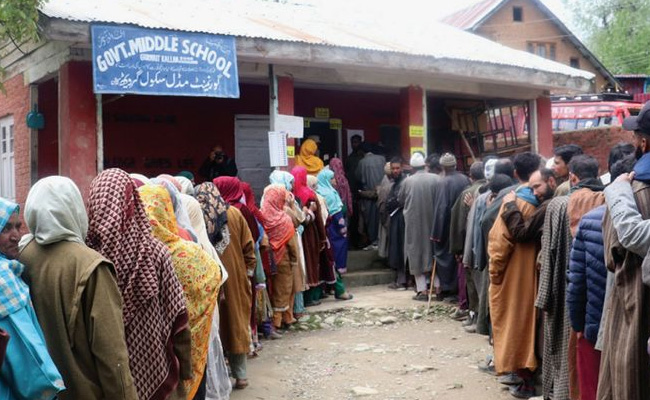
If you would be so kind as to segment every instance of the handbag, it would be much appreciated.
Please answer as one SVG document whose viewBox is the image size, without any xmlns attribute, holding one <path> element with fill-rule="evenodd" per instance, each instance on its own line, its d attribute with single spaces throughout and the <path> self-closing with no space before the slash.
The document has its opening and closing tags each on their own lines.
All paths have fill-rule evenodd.
<svg viewBox="0 0 650 400">
<path fill-rule="evenodd" d="M 5 359 L 1 369 L 2 385 L 0 385 L 0 398 L 12 398 L 28 400 L 48 400 L 55 399 L 58 393 L 65 389 L 62 377 L 58 371 L 48 352 L 42 332 L 35 314 L 30 305 L 0 319 L 0 328 L 6 331 L 11 336 L 11 341 L 6 348 Z"/>
</svg>

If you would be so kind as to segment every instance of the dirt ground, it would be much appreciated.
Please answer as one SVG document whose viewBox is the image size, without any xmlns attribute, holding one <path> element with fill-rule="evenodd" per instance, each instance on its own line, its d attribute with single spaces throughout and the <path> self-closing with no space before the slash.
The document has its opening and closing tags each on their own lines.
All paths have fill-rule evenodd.
<svg viewBox="0 0 650 400">
<path fill-rule="evenodd" d="M 231 399 L 455 399 L 483 399 L 487 400 L 512 399 L 494 377 L 479 371 L 476 366 L 492 351 L 485 336 L 465 333 L 460 323 L 448 318 L 449 306 L 434 302 L 431 314 L 425 315 L 426 303 L 411 300 L 412 292 L 389 291 L 383 286 L 355 289 L 355 299 L 346 303 L 327 298 L 320 306 L 309 309 L 310 315 L 303 318 L 294 331 L 287 332 L 281 340 L 263 342 L 264 347 L 257 358 L 249 359 L 248 370 L 250 386 L 243 390 L 233 392 Z"/>
</svg>

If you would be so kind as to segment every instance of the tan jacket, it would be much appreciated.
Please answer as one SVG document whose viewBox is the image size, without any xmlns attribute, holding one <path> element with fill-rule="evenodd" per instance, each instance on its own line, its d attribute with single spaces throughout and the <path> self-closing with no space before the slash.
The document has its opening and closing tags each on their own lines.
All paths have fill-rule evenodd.
<svg viewBox="0 0 650 400">
<path fill-rule="evenodd" d="M 122 316 L 122 305 L 119 290 L 113 274 L 113 265 L 98 253 L 82 244 L 64 241 L 44 246 L 33 241 L 22 251 L 19 260 L 27 266 L 22 276 L 30 287 L 31 298 L 51 355 L 63 377 L 67 390 L 58 395 L 61 400 L 138 399 L 129 366 Z"/>
</svg>

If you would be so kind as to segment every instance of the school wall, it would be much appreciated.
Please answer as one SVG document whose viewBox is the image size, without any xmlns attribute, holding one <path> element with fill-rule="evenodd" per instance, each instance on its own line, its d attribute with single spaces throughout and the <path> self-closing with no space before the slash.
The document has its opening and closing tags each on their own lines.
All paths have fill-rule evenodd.
<svg viewBox="0 0 650 400">
<path fill-rule="evenodd" d="M 29 190 L 31 183 L 30 134 L 30 130 L 26 125 L 25 118 L 30 109 L 30 91 L 28 86 L 25 86 L 22 74 L 13 77 L 3 82 L 6 94 L 0 93 L 0 118 L 12 115 L 14 123 L 14 152 L 15 174 L 16 199 L 19 204 L 23 206 Z"/>
<path fill-rule="evenodd" d="M 554 147 L 569 144 L 576 144 L 582 147 L 585 154 L 591 155 L 597 159 L 599 163 L 601 173 L 607 172 L 609 152 L 612 147 L 620 142 L 634 143 L 634 136 L 633 132 L 625 131 L 620 127 L 602 127 L 598 128 L 570 131 L 556 132 L 553 136 L 553 141 Z"/>
</svg>

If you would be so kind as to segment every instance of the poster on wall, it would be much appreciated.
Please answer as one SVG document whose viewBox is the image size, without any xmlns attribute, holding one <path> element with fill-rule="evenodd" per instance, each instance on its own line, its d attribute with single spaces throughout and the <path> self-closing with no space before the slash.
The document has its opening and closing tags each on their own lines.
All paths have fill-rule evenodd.
<svg viewBox="0 0 650 400">
<path fill-rule="evenodd" d="M 174 31 L 126 26 L 95 24 L 91 25 L 94 93 L 135 94 L 237 98 L 240 96 L 239 88 L 235 38 L 231 36 Z"/>
<path fill-rule="evenodd" d="M 358 135 L 361 137 L 362 143 L 365 139 L 364 132 L 364 130 L 352 129 L 347 129 L 347 143 L 348 155 L 352 153 L 351 138 L 356 135 Z"/>
<path fill-rule="evenodd" d="M 269 132 L 268 135 L 269 143 L 270 167 L 288 166 L 288 161 L 287 134 L 280 132 Z"/>
<path fill-rule="evenodd" d="M 290 116 L 290 115 L 277 114 L 275 118 L 275 130 L 278 132 L 283 132 L 287 134 L 289 138 L 303 138 L 305 125 L 303 117 Z"/>
</svg>

